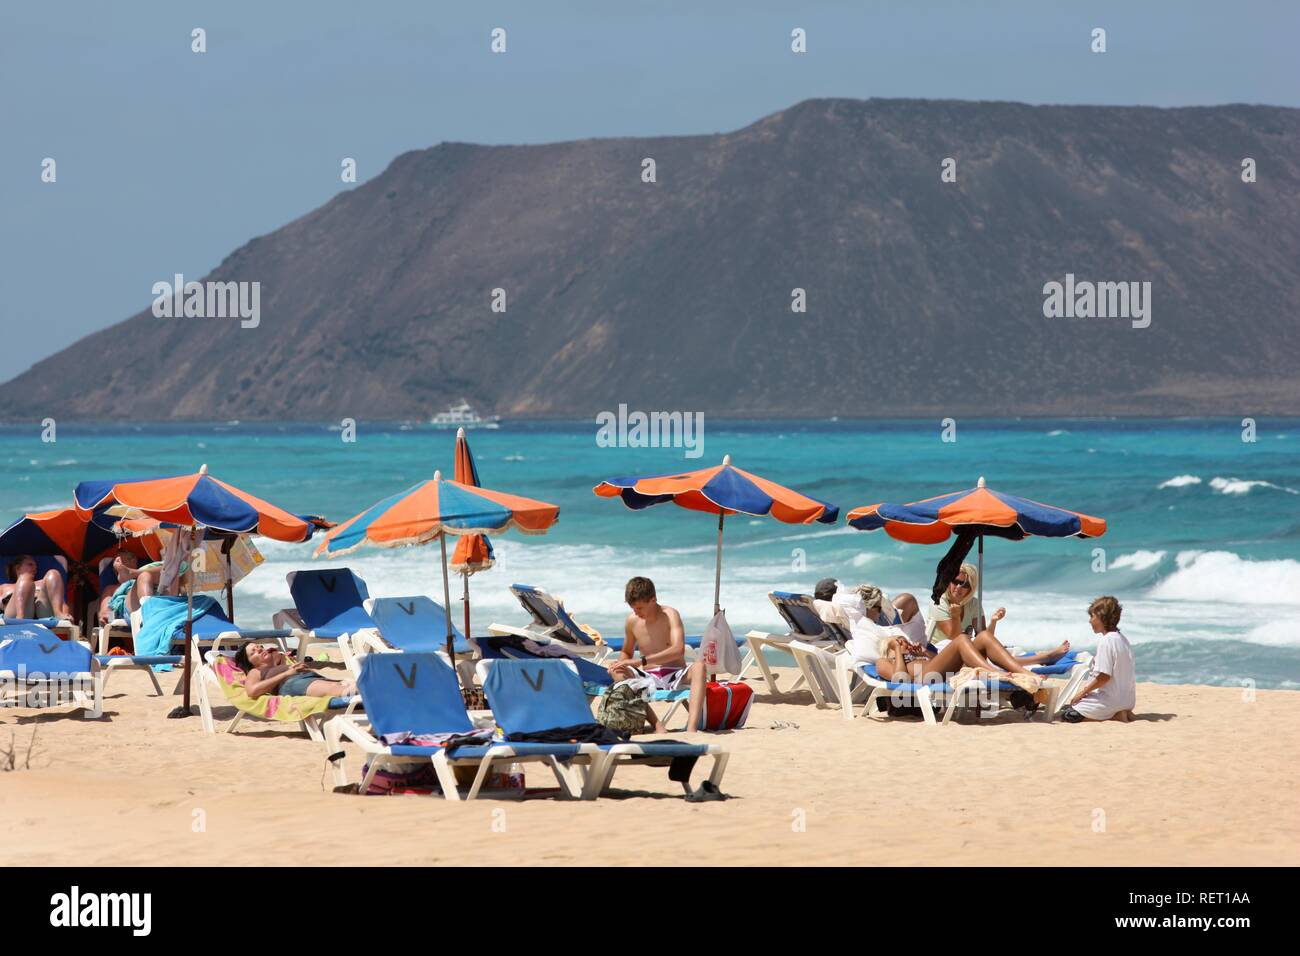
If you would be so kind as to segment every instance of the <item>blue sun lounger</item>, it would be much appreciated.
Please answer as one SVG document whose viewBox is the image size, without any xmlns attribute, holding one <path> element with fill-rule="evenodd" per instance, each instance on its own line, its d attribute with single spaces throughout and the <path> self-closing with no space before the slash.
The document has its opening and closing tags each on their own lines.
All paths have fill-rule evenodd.
<svg viewBox="0 0 1300 956">
<path fill-rule="evenodd" d="M 547 659 L 534 661 L 498 660 L 481 664 L 487 671 L 483 686 L 496 722 L 507 734 L 549 730 L 589 723 L 594 721 L 580 678 L 564 661 Z M 669 778 L 680 783 L 690 795 L 689 775 L 699 758 L 710 755 L 714 760 L 708 781 L 713 792 L 717 792 L 730 755 L 718 744 L 695 744 L 670 741 L 646 741 L 638 743 L 599 745 L 599 756 L 590 766 L 582 795 L 584 799 L 594 799 L 606 790 L 618 765 L 628 763 L 670 767 Z"/>
<path fill-rule="evenodd" d="M 0 625 L 0 706 L 50 706 L 70 705 L 83 711 L 82 716 L 97 718 L 102 717 L 103 677 L 89 648 L 79 642 L 64 640 L 42 624 Z"/>
<path fill-rule="evenodd" d="M 945 704 L 942 724 L 950 724 L 958 705 L 976 695 L 995 691 L 1000 694 L 1008 694 L 1018 689 L 1007 681 L 974 680 L 955 689 L 948 683 L 916 683 L 884 680 L 877 671 L 875 663 L 854 663 L 843 654 L 837 664 L 842 709 L 845 719 L 851 720 L 854 715 L 852 693 L 849 686 L 852 676 L 861 677 L 863 685 L 871 688 L 864 713 L 870 717 L 876 698 L 888 697 L 913 703 L 919 708 L 926 723 L 939 723 L 935 711 L 936 702 Z M 1081 659 L 1078 652 L 1072 650 L 1054 664 L 1031 667 L 1030 671 L 1041 676 L 1070 676 L 1064 686 L 1051 686 L 1052 696 L 1044 713 L 1048 721 L 1053 720 L 1058 704 L 1076 683 L 1079 675 L 1087 672 L 1087 662 Z"/>
<path fill-rule="evenodd" d="M 403 597 L 369 598 L 364 602 L 364 608 L 373 620 L 384 642 L 395 649 L 407 652 L 432 652 L 445 651 L 447 619 L 443 607 L 426 595 Z M 453 650 L 454 654 L 471 654 L 474 649 L 457 627 L 453 614 L 452 622 Z"/>
<path fill-rule="evenodd" d="M 287 627 L 297 640 L 299 659 L 306 660 L 306 648 L 313 643 L 333 643 L 346 634 L 354 634 L 363 628 L 377 628 L 376 622 L 365 609 L 364 603 L 369 596 L 365 582 L 350 569 L 344 568 L 312 569 L 289 572 L 287 577 L 290 593 L 295 605 L 294 609 L 280 611 L 272 618 L 276 627 Z"/>
<path fill-rule="evenodd" d="M 369 758 L 369 768 L 361 782 L 360 791 L 365 794 L 376 772 L 386 767 L 431 761 L 446 799 L 459 800 L 455 767 L 477 767 L 477 774 L 465 798 L 476 799 L 493 765 L 514 762 L 543 762 L 551 768 L 565 797 L 578 797 L 578 788 L 569 771 L 573 763 L 586 763 L 598 756 L 594 744 L 496 743 L 474 744 L 447 749 L 443 747 L 402 744 L 386 745 L 381 738 L 394 734 L 464 734 L 473 730 L 454 671 L 436 654 L 419 652 L 396 654 L 368 654 L 361 658 L 358 688 L 367 713 L 335 716 L 323 726 L 336 786 L 345 786 L 347 778 L 342 740 L 355 742 Z"/>
</svg>

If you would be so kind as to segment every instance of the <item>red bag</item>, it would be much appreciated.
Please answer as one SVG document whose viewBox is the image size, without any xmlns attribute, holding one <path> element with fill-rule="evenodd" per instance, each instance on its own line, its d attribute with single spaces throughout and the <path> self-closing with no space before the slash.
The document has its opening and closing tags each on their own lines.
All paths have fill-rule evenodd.
<svg viewBox="0 0 1300 956">
<path fill-rule="evenodd" d="M 699 730 L 718 731 L 743 727 L 753 700 L 753 690 L 747 683 L 724 681 L 709 681 L 706 687 L 704 704 L 701 715 Z"/>
</svg>

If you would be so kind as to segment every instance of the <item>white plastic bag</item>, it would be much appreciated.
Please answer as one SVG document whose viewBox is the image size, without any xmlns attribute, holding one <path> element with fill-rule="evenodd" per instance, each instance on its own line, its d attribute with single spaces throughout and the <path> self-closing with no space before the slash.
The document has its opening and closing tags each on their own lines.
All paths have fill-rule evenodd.
<svg viewBox="0 0 1300 956">
<path fill-rule="evenodd" d="M 707 672 L 712 673 L 718 672 L 732 674 L 739 674 L 741 667 L 741 657 L 731 630 L 725 616 L 725 611 L 719 609 L 704 630 L 700 650 L 701 659 L 705 662 Z"/>
</svg>

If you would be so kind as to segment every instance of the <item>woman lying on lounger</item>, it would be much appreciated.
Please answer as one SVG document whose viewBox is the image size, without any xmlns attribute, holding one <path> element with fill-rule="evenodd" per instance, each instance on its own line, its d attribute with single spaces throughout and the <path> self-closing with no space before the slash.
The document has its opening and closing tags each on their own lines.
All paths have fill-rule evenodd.
<svg viewBox="0 0 1300 956">
<path fill-rule="evenodd" d="M 244 688 L 249 697 L 255 699 L 264 695 L 326 697 L 349 696 L 357 692 L 354 681 L 335 681 L 307 669 L 303 663 L 290 664 L 284 654 L 277 649 L 251 642 L 240 647 L 235 656 L 235 664 L 246 673 Z"/>
</svg>

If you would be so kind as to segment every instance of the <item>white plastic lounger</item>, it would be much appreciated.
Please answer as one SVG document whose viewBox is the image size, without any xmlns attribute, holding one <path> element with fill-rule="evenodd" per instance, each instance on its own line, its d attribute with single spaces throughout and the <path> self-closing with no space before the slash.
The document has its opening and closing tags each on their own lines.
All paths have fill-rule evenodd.
<svg viewBox="0 0 1300 956">
<path fill-rule="evenodd" d="M 750 667 L 757 666 L 769 689 L 775 693 L 792 693 L 808 682 L 808 675 L 790 648 L 793 642 L 834 651 L 842 646 L 850 637 L 841 627 L 821 620 L 810 596 L 789 592 L 774 591 L 769 593 L 769 598 L 791 630 L 784 635 L 753 630 L 746 634 L 747 647 L 738 679 L 743 680 Z M 790 654 L 796 666 L 800 666 L 801 676 L 789 690 L 781 692 L 767 656 L 774 652 Z"/>
<path fill-rule="evenodd" d="M 545 643 L 550 642 L 557 643 L 573 653 L 592 658 L 598 662 L 611 655 L 611 646 L 597 642 L 583 630 L 564 608 L 562 601 L 540 588 L 521 584 L 512 584 L 509 589 L 532 619 L 528 624 L 520 627 L 495 623 L 489 625 L 488 634 L 499 637 L 513 636 Z"/>
<path fill-rule="evenodd" d="M 864 715 L 875 718 L 888 717 L 888 711 L 880 712 L 875 709 L 875 701 L 882 697 L 900 697 L 904 703 L 918 707 L 926 723 L 935 724 L 939 722 L 936 712 L 936 706 L 943 706 L 942 724 L 950 723 L 959 705 L 979 702 L 982 697 L 986 698 L 990 691 L 996 691 L 999 702 L 1004 703 L 1015 688 L 1007 682 L 976 680 L 955 689 L 946 683 L 920 684 L 886 681 L 880 677 L 873 663 L 854 662 L 847 654 L 839 654 L 834 659 L 837 695 L 845 721 L 856 717 L 854 698 L 862 696 L 863 688 L 871 689 L 865 700 Z M 1030 667 L 1031 671 L 1045 677 L 1043 685 L 1050 693 L 1048 704 L 1038 710 L 1050 724 L 1061 703 L 1087 672 L 1090 654 L 1072 651 L 1055 664 Z"/>
<path fill-rule="evenodd" d="M 573 774 L 598 755 L 593 744 L 494 743 L 473 744 L 454 748 L 413 744 L 383 744 L 382 736 L 408 733 L 421 735 L 466 734 L 474 727 L 465 709 L 454 671 L 439 656 L 429 653 L 396 654 L 369 654 L 361 658 L 359 685 L 366 713 L 341 715 L 326 722 L 324 728 L 335 785 L 341 787 L 347 784 L 343 739 L 356 743 L 369 758 L 369 769 L 360 782 L 360 791 L 365 794 L 376 772 L 387 767 L 431 762 L 446 800 L 461 800 L 454 769 L 463 765 L 478 769 L 465 797 L 472 800 L 479 796 L 492 767 L 507 762 L 542 762 L 552 770 L 563 796 L 576 799 L 582 792 L 582 780 Z"/>
<path fill-rule="evenodd" d="M 198 703 L 204 731 L 209 734 L 217 733 L 214 705 L 235 707 L 236 712 L 230 723 L 223 728 L 224 732 L 233 734 L 245 718 L 272 724 L 298 723 L 300 729 L 311 739 L 319 743 L 324 743 L 323 723 L 334 714 L 327 712 L 310 713 L 299 718 L 289 715 L 266 717 L 244 710 L 227 698 L 217 669 L 233 648 L 254 641 L 275 641 L 286 654 L 286 637 L 282 636 L 269 638 L 257 632 L 246 633 L 233 628 L 212 638 L 211 648 L 204 652 L 200 644 L 209 638 L 195 634 L 192 640 L 194 695 Z M 330 699 L 338 703 L 330 705 L 335 713 L 352 712 L 359 702 L 355 699 L 345 704 L 342 699 Z M 214 688 L 219 696 L 214 702 L 212 694 Z M 280 700 L 291 701 L 297 699 L 281 697 Z"/>
</svg>

